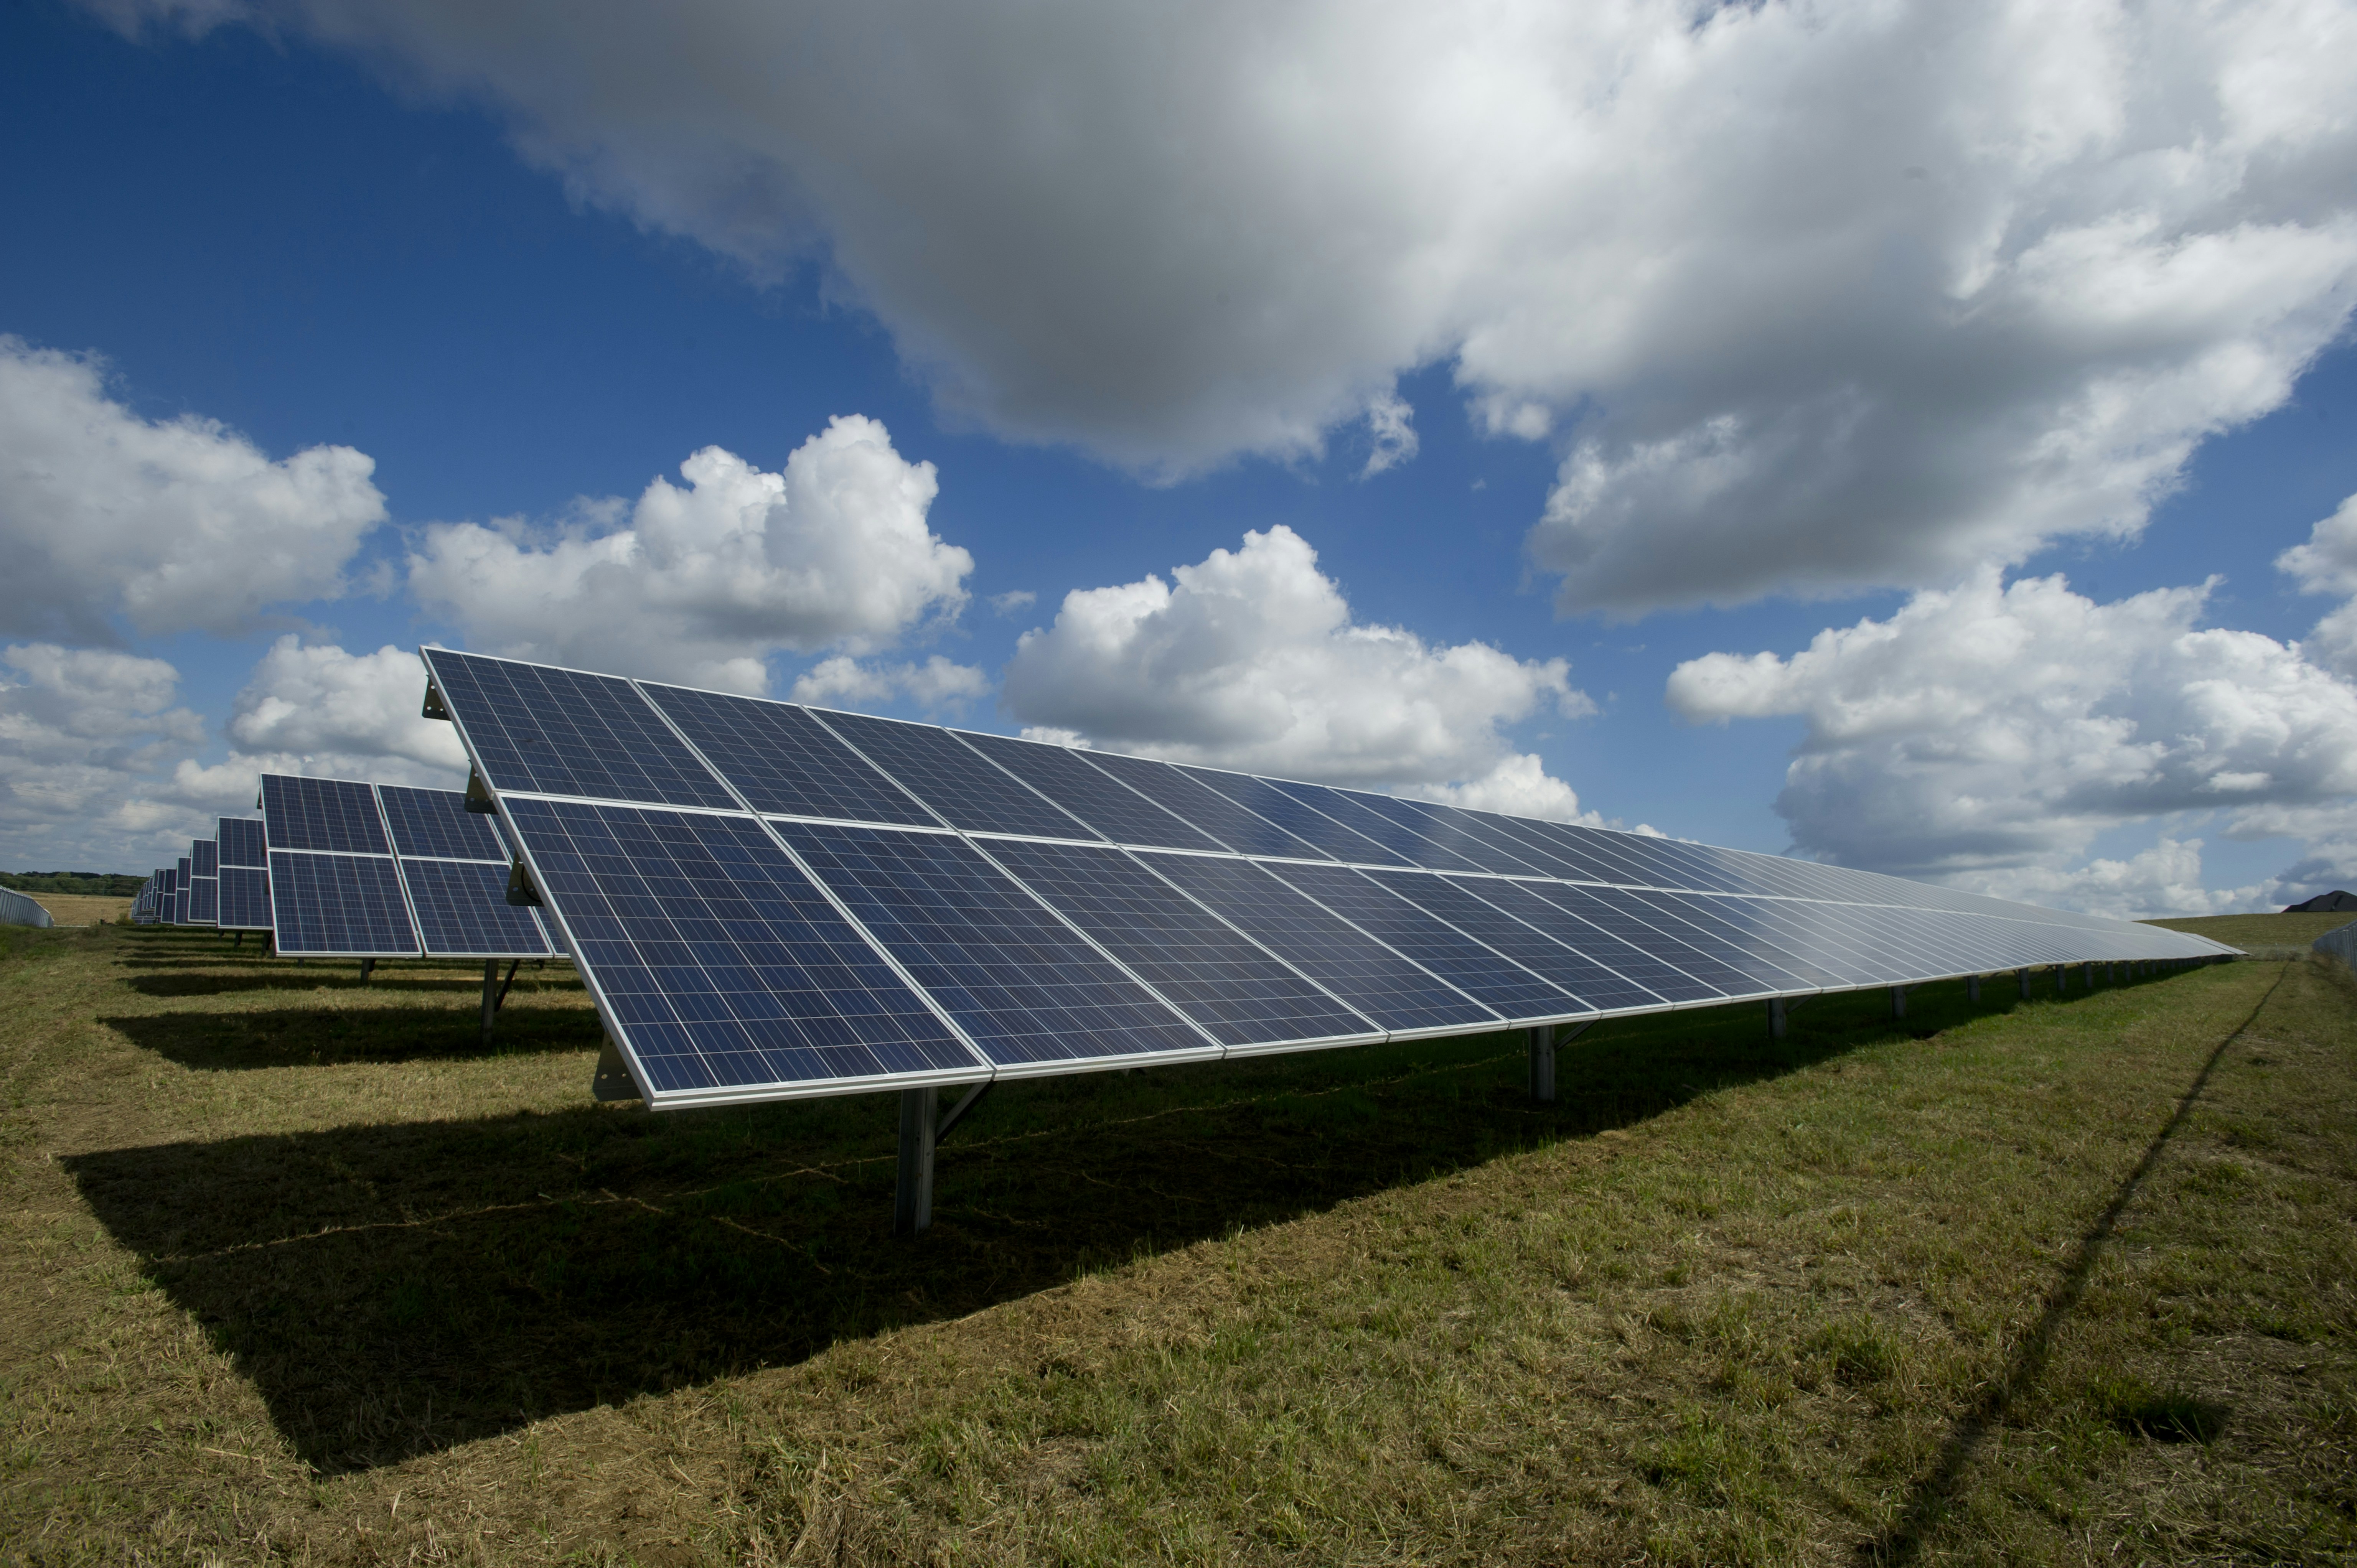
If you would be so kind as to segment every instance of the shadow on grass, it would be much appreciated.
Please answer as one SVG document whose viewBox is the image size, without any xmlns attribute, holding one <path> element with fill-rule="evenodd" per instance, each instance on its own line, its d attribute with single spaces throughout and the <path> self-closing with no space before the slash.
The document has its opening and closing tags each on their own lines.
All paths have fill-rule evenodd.
<svg viewBox="0 0 2357 1568">
<path fill-rule="evenodd" d="M 223 974 L 218 962 L 177 972 L 135 974 L 125 983 L 140 994 L 166 997 L 197 996 L 266 991 L 350 991 L 465 994 L 479 995 L 483 982 L 479 971 L 469 976 L 453 976 L 446 966 L 436 966 L 431 972 L 412 972 L 389 965 L 380 965 L 371 978 L 364 982 L 359 977 L 357 961 L 315 961 L 307 967 L 295 968 L 292 961 L 279 961 L 265 971 Z M 545 985 L 553 976 L 526 970 L 519 978 L 520 985 L 527 976 Z M 569 968 L 556 972 L 567 983 L 574 978 Z"/>
<path fill-rule="evenodd" d="M 1708 1090 L 1776 1076 L 1891 1036 L 1886 1000 L 1878 993 L 1817 1001 L 1775 1042 L 1754 1007 L 1623 1021 L 1600 1027 L 1559 1056 L 1557 1103 L 1531 1102 L 1517 1035 L 1004 1085 L 942 1146 L 933 1230 L 915 1243 L 889 1237 L 896 1106 L 883 1096 L 665 1114 L 608 1107 L 459 1122 L 366 1126 L 100 1152 L 64 1161 L 96 1215 L 254 1382 L 290 1443 L 325 1472 L 371 1467 L 588 1406 L 804 1359 L 834 1343 L 1017 1298 L 1103 1267 L 1657 1115 Z M 1919 992 L 1906 1024 L 1921 1031 L 2007 1008 L 2001 1001 L 1968 1009 L 1960 984 Z"/>
<path fill-rule="evenodd" d="M 441 1061 L 536 1052 L 597 1050 L 604 1036 L 597 1015 L 586 1005 L 535 1006 L 519 981 L 518 992 L 500 1012 L 490 1041 L 481 1039 L 478 1008 L 450 1005 L 262 1008 L 235 1011 L 178 1012 L 104 1017 L 99 1020 L 141 1047 L 195 1070 L 232 1070 L 426 1060 Z"/>
</svg>

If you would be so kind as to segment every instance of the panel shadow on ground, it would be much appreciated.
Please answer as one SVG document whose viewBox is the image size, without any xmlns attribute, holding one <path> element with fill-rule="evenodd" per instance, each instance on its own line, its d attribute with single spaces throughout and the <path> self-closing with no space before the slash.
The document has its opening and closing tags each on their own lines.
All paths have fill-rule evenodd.
<svg viewBox="0 0 2357 1568">
<path fill-rule="evenodd" d="M 942 1146 L 933 1229 L 917 1243 L 891 1240 L 892 1108 L 881 1096 L 665 1114 L 593 1109 L 458 1122 L 381 1125 L 92 1152 L 63 1162 L 96 1216 L 251 1379 L 296 1451 L 325 1472 L 372 1467 L 597 1404 L 802 1359 L 832 1344 L 1039 1292 L 1089 1269 L 1298 1215 L 1551 1141 L 1643 1120 L 1715 1088 L 1781 1074 L 1888 1034 L 1887 1004 L 1874 994 L 1821 1001 L 1784 1042 L 1769 1041 L 1754 1009 L 1615 1021 L 1561 1055 L 1555 1106 L 1527 1099 L 1520 1038 L 1506 1035 L 1005 1085 Z M 1907 1022 L 1936 1027 L 1943 1006 L 1927 992 Z"/>
</svg>

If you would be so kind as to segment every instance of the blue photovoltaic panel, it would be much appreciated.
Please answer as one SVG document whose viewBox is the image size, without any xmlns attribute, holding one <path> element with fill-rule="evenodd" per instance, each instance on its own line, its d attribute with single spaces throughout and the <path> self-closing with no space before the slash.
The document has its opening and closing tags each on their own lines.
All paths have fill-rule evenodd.
<svg viewBox="0 0 2357 1568">
<path fill-rule="evenodd" d="M 1655 894 L 1642 896 L 1646 901 L 1712 930 L 1762 947 L 1776 962 L 1793 972 L 1809 974 L 1821 985 L 1870 984 L 1894 972 L 1890 966 L 1869 961 L 1852 944 L 1837 941 L 1782 918 L 1771 901 L 1746 897 L 1712 897 L 1699 895 Z"/>
<path fill-rule="evenodd" d="M 993 1070 L 1038 1073 L 1501 1026 L 2050 963 L 2217 951 L 2201 940 L 1776 857 L 1370 794 L 458 655 L 433 650 L 427 662 L 476 763 L 503 804 L 542 817 L 549 865 L 533 860 L 552 935 L 562 917 L 602 941 L 576 958 L 642 1086 L 667 1105 L 974 1079 Z M 411 901 L 436 950 L 484 939 L 442 934 L 444 900 L 506 920 L 487 822 L 449 812 L 437 830 L 384 791 Z M 771 939 L 726 899 L 787 906 L 838 935 L 756 965 L 704 943 Z M 818 976 L 825 965 L 866 965 L 893 977 L 861 998 Z M 809 1047 L 792 1029 L 841 1028 L 843 1061 L 777 1056 Z M 893 1030 L 909 1027 L 955 1049 L 930 1055 Z M 920 1006 L 920 1026 L 880 996 Z"/>
<path fill-rule="evenodd" d="M 880 944 L 1001 1068 L 1163 1054 L 1216 1056 L 1218 1047 L 1108 960 L 962 839 L 947 834 L 789 822 L 777 828 Z"/>
<path fill-rule="evenodd" d="M 268 871 L 263 867 L 231 865 L 223 867 L 219 882 L 219 928 L 231 930 L 267 930 L 273 928 Z"/>
<path fill-rule="evenodd" d="M 1662 1006 L 1666 999 L 1609 968 L 1604 962 L 1567 946 L 1491 902 L 1477 897 L 1469 888 L 1501 889 L 1513 886 L 1492 879 L 1460 882 L 1448 877 L 1421 873 L 1370 872 L 1368 875 L 1394 893 L 1452 924 L 1474 939 L 1554 983 L 1585 1005 L 1601 1011 Z"/>
<path fill-rule="evenodd" d="M 1693 895 L 1620 891 L 1618 896 L 1627 907 L 1661 929 L 1710 954 L 1771 990 L 1797 990 L 1842 983 L 1840 977 L 1781 949 L 1760 934 L 1738 929 L 1696 907 L 1704 901 Z"/>
<path fill-rule="evenodd" d="M 210 925 L 216 923 L 218 906 L 218 880 L 211 877 L 191 877 L 188 919 L 190 924 Z"/>
<path fill-rule="evenodd" d="M 1360 834 L 1379 843 L 1410 865 L 1430 870 L 1475 871 L 1502 869 L 1469 856 L 1453 840 L 1462 837 L 1439 832 L 1436 823 L 1383 811 L 1375 803 L 1375 798 L 1324 786 L 1270 779 L 1272 787 Z M 1519 863 L 1511 869 L 1526 872 L 1535 868 Z"/>
<path fill-rule="evenodd" d="M 462 792 L 383 785 L 377 791 L 393 832 L 396 851 L 400 855 L 507 863 L 511 857 L 490 814 L 468 811 Z"/>
<path fill-rule="evenodd" d="M 1581 919 L 1566 908 L 1542 896 L 1540 891 L 1564 885 L 1491 878 L 1456 878 L 1460 889 L 1534 928 L 1578 953 L 1674 1004 L 1724 999 L 1726 993 L 1658 956 L 1652 947 L 1636 945 L 1595 924 Z"/>
<path fill-rule="evenodd" d="M 563 916 L 574 944 L 573 956 L 622 1031 L 619 1038 L 657 1095 L 863 1085 L 895 1074 L 983 1076 L 978 1060 L 750 818 L 511 798 L 504 805 L 529 854 L 543 895 Z"/>
<path fill-rule="evenodd" d="M 991 856 L 1221 1042 L 1239 1046 L 1316 1040 L 1342 1041 L 1381 1038 L 1382 1032 L 1118 849 L 1091 845 L 997 841 L 989 845 Z"/>
<path fill-rule="evenodd" d="M 1241 854 L 1317 860 L 1331 859 L 1324 852 L 1198 782 L 1172 764 L 1115 754 L 1083 752 L 1078 754 L 1084 762 L 1123 782 L 1227 847 Z"/>
<path fill-rule="evenodd" d="M 610 677 L 431 649 L 425 651 L 437 688 L 468 736 L 493 789 L 728 810 L 737 807 L 723 785 L 628 682 Z"/>
<path fill-rule="evenodd" d="M 1265 868 L 1334 913 L 1455 986 L 1512 1022 L 1560 1018 L 1591 1010 L 1567 993 L 1351 868 L 1277 862 Z"/>
<path fill-rule="evenodd" d="M 218 823 L 220 864 L 224 867 L 238 866 L 266 869 L 266 841 L 264 823 L 260 820 L 222 818 Z"/>
<path fill-rule="evenodd" d="M 1367 865 L 1405 865 L 1414 864 L 1373 840 L 1341 824 L 1272 782 L 1252 776 L 1185 766 L 1182 769 L 1189 778 L 1273 823 L 1337 860 Z"/>
<path fill-rule="evenodd" d="M 1503 1025 L 1499 1015 L 1330 913 L 1256 865 L 1230 858 L 1144 852 L 1140 858 L 1381 1027 L 1397 1033 L 1472 1031 Z"/>
<path fill-rule="evenodd" d="M 957 732 L 958 737 L 1029 784 L 1111 842 L 1144 846 L 1215 851 L 1223 846 L 1149 800 L 1082 760 L 1072 748 L 984 734 Z"/>
<path fill-rule="evenodd" d="M 689 738 L 708 761 L 759 812 L 888 824 L 936 825 L 932 816 L 802 708 L 792 704 L 643 682 L 640 689 Z"/>
<path fill-rule="evenodd" d="M 510 874 L 508 865 L 485 862 L 404 858 L 399 865 L 418 923 L 422 947 L 428 956 L 481 958 L 542 958 L 553 951 L 531 909 L 508 904 L 505 897 Z"/>
<path fill-rule="evenodd" d="M 838 713 L 821 713 L 820 720 L 917 796 L 948 823 L 966 831 L 1028 834 L 1052 838 L 1092 840 L 1098 837 L 1091 829 L 938 727 Z"/>
<path fill-rule="evenodd" d="M 391 857 L 291 852 L 273 848 L 270 856 L 271 894 L 274 917 L 274 947 L 280 954 L 298 956 L 389 957 L 416 956 L 419 947 Z"/>
<path fill-rule="evenodd" d="M 372 786 L 361 782 L 263 774 L 261 793 L 270 850 L 306 850 L 360 854 L 389 854 Z"/>
<path fill-rule="evenodd" d="M 192 842 L 191 874 L 199 878 L 217 876 L 220 864 L 217 841 L 199 839 Z"/>
<path fill-rule="evenodd" d="M 1479 825 L 1479 830 L 1510 846 L 1527 846 L 1530 853 L 1544 856 L 1548 863 L 1542 867 L 1571 880 L 1626 885 L 1639 880 L 1636 867 L 1629 862 L 1594 853 L 1556 830 L 1559 825 L 1533 819 L 1521 819 L 1487 811 L 1466 811 Z"/>
<path fill-rule="evenodd" d="M 1377 796 L 1368 800 L 1372 809 L 1410 821 L 1423 820 L 1437 837 L 1485 871 L 1509 875 L 1534 875 L 1580 878 L 1587 875 L 1586 865 L 1555 854 L 1527 837 L 1501 831 L 1485 814 L 1430 802 Z"/>
<path fill-rule="evenodd" d="M 1567 884 L 1534 882 L 1522 884 L 1538 896 L 1665 964 L 1734 998 L 1780 990 L 1805 988 L 1801 982 L 1788 979 L 1783 984 L 1767 983 L 1694 945 L 1659 929 L 1621 889 L 1577 887 Z"/>
</svg>

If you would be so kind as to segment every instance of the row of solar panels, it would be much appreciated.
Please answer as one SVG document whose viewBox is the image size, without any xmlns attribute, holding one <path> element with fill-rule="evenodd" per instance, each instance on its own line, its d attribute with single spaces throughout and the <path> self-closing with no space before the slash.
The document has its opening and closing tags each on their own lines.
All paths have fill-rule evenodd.
<svg viewBox="0 0 2357 1568">
<path fill-rule="evenodd" d="M 2037 908 L 1857 872 L 1687 843 L 427 649 L 427 714 L 455 720 L 476 772 L 468 798 L 500 814 L 526 877 L 581 972 L 641 1094 L 655 1106 L 850 1092 L 1539 1025 L 2050 964 L 2214 956 L 2233 949 L 2160 929 Z"/>
<path fill-rule="evenodd" d="M 134 901 L 135 922 L 213 926 L 222 930 L 269 932 L 278 953 L 301 957 L 501 959 L 544 958 L 556 951 L 535 911 L 507 902 L 511 854 L 492 818 L 468 811 L 459 792 L 264 774 L 260 780 L 261 820 L 221 818 L 216 839 L 198 839 L 176 866 L 159 868 Z"/>
</svg>

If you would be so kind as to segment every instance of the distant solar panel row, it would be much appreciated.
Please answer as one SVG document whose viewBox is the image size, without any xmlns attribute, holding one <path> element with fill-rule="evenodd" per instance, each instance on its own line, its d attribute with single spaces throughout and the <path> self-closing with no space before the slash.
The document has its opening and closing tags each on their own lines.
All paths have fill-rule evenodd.
<svg viewBox="0 0 2357 1568">
<path fill-rule="evenodd" d="M 259 854 L 264 869 L 223 865 L 223 898 L 231 897 L 232 876 L 241 911 L 267 918 L 278 952 L 294 956 L 353 957 L 541 958 L 554 950 L 533 910 L 507 903 L 510 854 L 490 818 L 468 812 L 459 792 L 266 774 L 261 779 L 262 822 L 237 825 L 233 853 L 242 859 Z M 223 821 L 225 845 L 233 823 Z"/>
<path fill-rule="evenodd" d="M 640 1086 L 656 1105 L 852 1091 L 1537 1025 L 2064 962 L 2204 956 L 2232 950 L 2179 932 L 1986 899 L 1883 876 L 1666 840 L 436 650 L 425 651 L 430 678 Z M 321 840 L 314 853 L 361 851 L 350 825 Z"/>
</svg>

